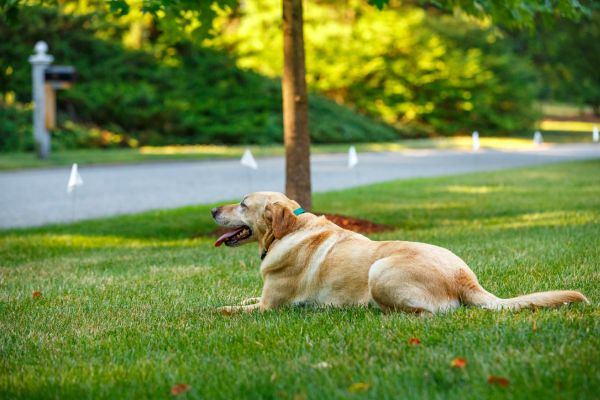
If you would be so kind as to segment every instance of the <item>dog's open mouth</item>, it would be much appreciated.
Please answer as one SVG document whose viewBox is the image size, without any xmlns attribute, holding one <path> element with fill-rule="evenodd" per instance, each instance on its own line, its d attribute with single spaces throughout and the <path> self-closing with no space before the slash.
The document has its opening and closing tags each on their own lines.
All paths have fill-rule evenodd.
<svg viewBox="0 0 600 400">
<path fill-rule="evenodd" d="M 215 247 L 219 247 L 221 244 L 225 243 L 226 246 L 235 246 L 240 244 L 245 240 L 251 237 L 252 233 L 251 229 L 247 226 L 241 226 L 243 227 L 236 228 L 220 236 L 215 243 Z"/>
</svg>

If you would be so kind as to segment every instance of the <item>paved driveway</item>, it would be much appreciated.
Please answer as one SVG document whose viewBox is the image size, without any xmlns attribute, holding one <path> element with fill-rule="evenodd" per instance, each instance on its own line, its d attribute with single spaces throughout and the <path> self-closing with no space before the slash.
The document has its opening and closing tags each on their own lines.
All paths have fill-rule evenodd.
<svg viewBox="0 0 600 400">
<path fill-rule="evenodd" d="M 247 192 L 263 190 L 283 191 L 284 185 L 284 160 L 280 158 L 258 159 L 259 170 L 251 170 L 241 167 L 238 160 L 168 162 L 114 166 L 79 166 L 84 185 L 77 190 L 76 198 L 65 191 L 71 167 L 0 173 L 0 227 L 23 227 L 167 208 L 237 199 Z M 314 155 L 311 160 L 314 191 L 319 192 L 396 179 L 457 174 L 476 171 L 485 171 L 571 160 L 600 158 L 600 145 L 563 145 L 524 151 L 496 151 L 486 150 L 475 153 L 463 151 L 433 150 L 415 150 L 391 153 L 359 153 L 359 165 L 350 171 L 346 165 L 346 155 Z"/>
</svg>

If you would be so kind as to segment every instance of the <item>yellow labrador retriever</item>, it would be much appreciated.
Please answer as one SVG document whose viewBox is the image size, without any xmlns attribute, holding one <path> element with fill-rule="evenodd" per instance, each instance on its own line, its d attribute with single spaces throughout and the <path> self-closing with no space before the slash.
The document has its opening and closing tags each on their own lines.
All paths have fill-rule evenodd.
<svg viewBox="0 0 600 400">
<path fill-rule="evenodd" d="M 218 224 L 230 230 L 216 240 L 215 246 L 237 246 L 257 240 L 262 260 L 260 270 L 264 283 L 261 297 L 246 300 L 242 305 L 220 308 L 224 313 L 272 309 L 282 306 L 303 303 L 334 306 L 375 304 L 385 311 L 398 310 L 416 313 L 425 312 L 433 313 L 455 309 L 462 303 L 496 310 L 554 306 L 572 302 L 590 302 L 578 291 L 552 291 L 535 293 L 507 299 L 501 299 L 486 291 L 479 283 L 475 275 L 464 261 L 447 249 L 423 243 L 400 241 L 373 241 L 362 235 L 343 229 L 328 220 L 303 211 L 299 204 L 278 192 L 258 192 L 247 195 L 240 204 L 225 205 L 212 210 L 213 217 Z"/>
</svg>

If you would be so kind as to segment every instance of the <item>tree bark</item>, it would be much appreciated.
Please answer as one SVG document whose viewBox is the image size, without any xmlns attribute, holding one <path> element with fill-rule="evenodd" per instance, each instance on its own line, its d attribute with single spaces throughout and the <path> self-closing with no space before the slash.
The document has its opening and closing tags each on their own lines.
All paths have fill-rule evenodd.
<svg viewBox="0 0 600 400">
<path fill-rule="evenodd" d="M 308 126 L 308 102 L 305 75 L 305 62 L 303 28 L 302 0 L 283 0 L 284 65 L 282 84 L 283 100 L 284 139 L 286 151 L 286 195 L 295 200 L 305 209 L 310 210 L 312 205 L 311 192 L 310 151 L 310 138 Z"/>
</svg>

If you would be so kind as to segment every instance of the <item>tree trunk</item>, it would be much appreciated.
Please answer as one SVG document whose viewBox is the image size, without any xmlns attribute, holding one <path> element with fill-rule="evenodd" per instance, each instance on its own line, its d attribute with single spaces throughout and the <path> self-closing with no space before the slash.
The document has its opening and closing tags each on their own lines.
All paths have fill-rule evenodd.
<svg viewBox="0 0 600 400">
<path fill-rule="evenodd" d="M 302 207 L 308 210 L 311 209 L 310 141 L 308 125 L 308 102 L 305 77 L 305 65 L 303 25 L 302 0 L 283 0 L 284 66 L 282 83 L 283 97 L 284 140 L 286 151 L 286 195 L 300 203 Z"/>
</svg>

